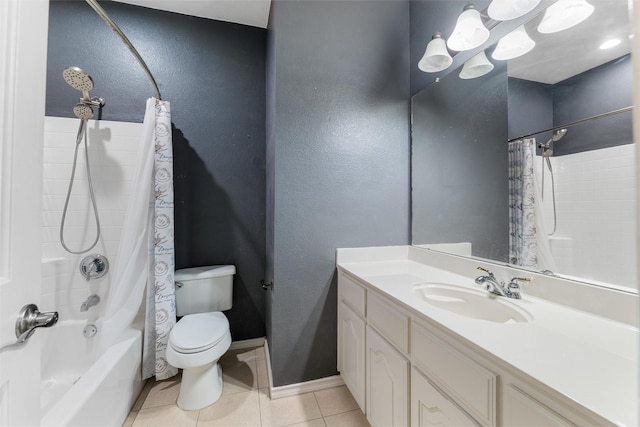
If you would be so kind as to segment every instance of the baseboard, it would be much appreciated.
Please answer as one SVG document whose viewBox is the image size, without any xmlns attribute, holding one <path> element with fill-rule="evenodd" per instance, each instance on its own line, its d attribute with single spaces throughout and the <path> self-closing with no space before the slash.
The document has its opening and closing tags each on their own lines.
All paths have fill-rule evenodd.
<svg viewBox="0 0 640 427">
<path fill-rule="evenodd" d="M 231 344 L 229 349 L 232 350 L 248 348 L 261 346 L 266 343 L 265 337 L 259 337 L 261 338 L 247 339 L 249 340 L 233 341 Z"/>
<path fill-rule="evenodd" d="M 336 375 L 319 379 L 277 387 L 273 387 L 273 379 L 268 345 L 268 341 L 265 340 L 264 346 L 267 363 L 267 371 L 269 383 L 269 387 L 270 399 L 274 400 L 280 398 L 307 393 L 345 385 L 340 375 Z"/>
</svg>

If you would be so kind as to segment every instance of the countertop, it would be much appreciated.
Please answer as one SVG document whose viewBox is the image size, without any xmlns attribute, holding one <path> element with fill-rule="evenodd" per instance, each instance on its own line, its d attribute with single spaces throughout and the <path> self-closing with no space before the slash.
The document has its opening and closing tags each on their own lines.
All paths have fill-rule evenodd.
<svg viewBox="0 0 640 427">
<path fill-rule="evenodd" d="M 343 263 L 338 256 L 338 268 L 368 284 L 372 289 L 389 296 L 412 311 L 425 316 L 460 337 L 478 346 L 497 358 L 617 425 L 633 427 L 638 426 L 638 328 L 574 309 L 540 298 L 529 296 L 524 288 L 521 300 L 508 300 L 532 315 L 533 321 L 517 323 L 498 323 L 464 317 L 436 307 L 424 301 L 413 292 L 413 286 L 427 282 L 447 283 L 477 290 L 482 288 L 474 284 L 473 278 L 408 259 L 385 260 L 381 255 L 374 261 L 356 261 L 347 258 Z"/>
</svg>

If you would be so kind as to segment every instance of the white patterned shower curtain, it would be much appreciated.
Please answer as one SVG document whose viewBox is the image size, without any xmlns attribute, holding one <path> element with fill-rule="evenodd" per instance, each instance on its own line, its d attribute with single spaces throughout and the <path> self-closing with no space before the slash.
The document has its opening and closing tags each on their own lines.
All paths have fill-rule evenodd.
<svg viewBox="0 0 640 427">
<path fill-rule="evenodd" d="M 165 352 L 169 332 L 176 322 L 174 285 L 173 281 L 174 267 L 173 181 L 170 103 L 151 98 L 147 101 L 137 165 L 118 250 L 118 255 L 110 282 L 102 326 L 98 336 L 101 348 L 105 349 L 112 345 L 132 323 L 138 313 L 146 291 L 147 306 L 143 355 L 143 377 L 147 378 L 155 375 L 157 379 L 165 379 L 176 374 L 177 370 L 166 362 Z"/>
<path fill-rule="evenodd" d="M 159 380 L 165 379 L 177 374 L 178 369 L 168 364 L 166 357 L 169 333 L 176 323 L 174 276 L 174 209 L 173 186 L 173 159 L 170 105 L 167 101 L 158 101 L 154 107 L 154 165 L 152 193 L 149 209 L 151 213 L 148 226 L 149 274 L 146 293 L 147 297 L 144 347 L 143 352 L 143 378 L 154 376 Z"/>
<path fill-rule="evenodd" d="M 508 148 L 509 186 L 509 262 L 518 266 L 537 268 L 536 205 L 534 173 L 535 138 L 510 142 Z"/>
</svg>

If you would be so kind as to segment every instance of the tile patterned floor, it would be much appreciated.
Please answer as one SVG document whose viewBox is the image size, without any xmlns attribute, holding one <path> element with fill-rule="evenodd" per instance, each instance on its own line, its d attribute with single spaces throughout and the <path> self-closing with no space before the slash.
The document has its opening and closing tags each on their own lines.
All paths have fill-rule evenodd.
<svg viewBox="0 0 640 427">
<path fill-rule="evenodd" d="M 222 397 L 214 404 L 199 411 L 184 411 L 178 408 L 176 402 L 180 384 L 180 376 L 158 382 L 149 380 L 122 427 L 203 427 L 207 426 L 226 427 L 279 427 L 284 426 L 307 427 L 368 427 L 369 425 L 347 388 L 343 386 L 305 394 L 272 400 L 268 396 L 268 379 L 264 348 L 258 348 L 230 351 L 221 358 L 224 385 Z"/>
</svg>

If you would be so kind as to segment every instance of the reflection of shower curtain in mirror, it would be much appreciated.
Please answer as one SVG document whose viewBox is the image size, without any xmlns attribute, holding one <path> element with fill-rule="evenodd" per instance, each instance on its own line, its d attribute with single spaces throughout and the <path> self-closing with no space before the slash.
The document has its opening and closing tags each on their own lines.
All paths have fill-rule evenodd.
<svg viewBox="0 0 640 427">
<path fill-rule="evenodd" d="M 510 142 L 508 147 L 509 191 L 509 262 L 516 265 L 533 268 L 537 267 L 536 211 L 535 204 L 536 200 L 533 161 L 535 153 L 535 138 Z"/>
<path fill-rule="evenodd" d="M 535 138 L 510 142 L 508 148 L 509 172 L 509 239 L 510 263 L 521 266 L 543 270 L 555 271 L 555 263 L 552 256 L 543 216 L 541 196 L 540 176 L 537 176 L 534 166 L 535 150 Z"/>
</svg>

